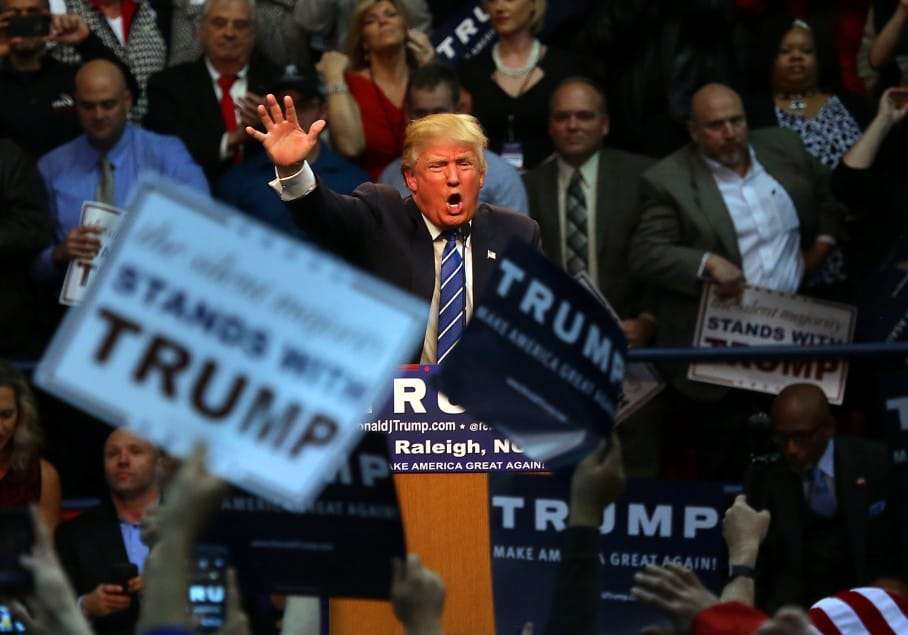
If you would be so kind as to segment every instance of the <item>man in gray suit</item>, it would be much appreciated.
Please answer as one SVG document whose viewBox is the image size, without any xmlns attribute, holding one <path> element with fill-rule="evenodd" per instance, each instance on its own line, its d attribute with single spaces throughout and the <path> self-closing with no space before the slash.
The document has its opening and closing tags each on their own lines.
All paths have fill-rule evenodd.
<svg viewBox="0 0 908 635">
<path fill-rule="evenodd" d="M 638 185 L 641 174 L 654 163 L 649 158 L 603 147 L 603 140 L 610 130 L 604 95 L 596 85 L 586 78 L 572 77 L 561 82 L 552 95 L 549 116 L 549 133 L 557 152 L 524 176 L 532 218 L 539 222 L 545 254 L 573 274 L 581 270 L 588 272 L 623 320 L 622 324 L 630 342 L 635 345 L 646 345 L 655 331 L 654 317 L 646 311 L 646 301 L 639 285 L 634 285 L 627 268 L 627 250 L 629 239 L 637 220 Z"/>
<path fill-rule="evenodd" d="M 722 296 L 738 296 L 744 283 L 794 293 L 806 274 L 818 268 L 834 246 L 842 209 L 829 190 L 828 173 L 805 149 L 799 137 L 791 131 L 775 128 L 748 132 L 746 117 L 739 95 L 724 85 L 710 83 L 693 96 L 689 127 L 692 143 L 653 166 L 642 178 L 640 221 L 630 240 L 630 271 L 657 291 L 654 309 L 659 326 L 655 343 L 666 346 L 691 346 L 703 281 L 716 283 Z M 710 401 L 722 396 L 726 389 L 681 380 L 674 385 L 689 396 Z"/>
</svg>

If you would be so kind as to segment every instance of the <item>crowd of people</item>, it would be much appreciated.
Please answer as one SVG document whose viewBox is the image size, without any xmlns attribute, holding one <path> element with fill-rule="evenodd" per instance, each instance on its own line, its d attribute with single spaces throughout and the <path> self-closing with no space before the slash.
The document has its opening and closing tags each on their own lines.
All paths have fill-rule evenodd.
<svg viewBox="0 0 908 635">
<path fill-rule="evenodd" d="M 454 349 L 509 239 L 526 241 L 572 275 L 586 272 L 613 306 L 631 348 L 691 346 L 704 284 L 712 283 L 721 298 L 738 298 L 746 285 L 855 305 L 858 340 L 905 340 L 904 316 L 878 313 L 880 282 L 908 263 L 908 194 L 902 172 L 908 144 L 908 1 L 892 0 L 826 2 L 783 0 L 576 0 L 576 19 L 557 24 L 544 0 L 486 0 L 476 3 L 492 36 L 469 59 L 449 60 L 432 45 L 464 10 L 460 3 L 418 0 L 0 0 L 0 229 L 5 265 L 0 271 L 0 356 L 27 369 L 40 357 L 65 313 L 58 299 L 70 263 L 88 263 L 100 250 L 99 228 L 80 221 L 86 200 L 124 209 L 140 173 L 151 171 L 211 197 L 302 241 L 309 241 L 427 301 L 425 341 L 409 362 L 440 363 Z M 733 577 L 722 596 L 777 616 L 731 613 L 688 572 L 671 568 L 641 571 L 637 597 L 672 615 L 678 632 L 726 632 L 722 619 L 742 620 L 753 633 L 826 631 L 815 613 L 775 613 L 787 605 L 808 608 L 848 588 L 878 586 L 908 618 L 908 534 L 899 523 L 908 520 L 907 475 L 890 465 L 876 381 L 900 369 L 866 360 L 852 368 L 843 406 L 832 409 L 818 388 L 799 383 L 774 396 L 690 380 L 686 362 L 658 366 L 667 388 L 624 422 L 610 447 L 577 466 L 571 509 L 580 518 L 565 537 L 567 554 L 547 633 L 597 633 L 595 529 L 627 477 L 744 482 L 746 495 L 729 510 Z M 86 418 L 32 389 L 19 371 L 0 365 L 0 508 L 36 504 L 36 620 L 49 632 L 129 633 L 183 625 L 178 563 L 198 528 L 187 520 L 194 496 L 214 498 L 198 456 L 184 466 L 197 480 L 176 478 L 162 505 L 162 475 L 172 470 L 158 448 L 124 431 L 87 435 L 76 448 L 62 418 Z M 444 584 L 414 557 L 395 566 L 395 611 L 411 633 L 439 633 Z M 61 498 L 100 496 L 103 505 L 61 524 Z M 152 509 L 160 522 L 159 559 L 142 527 Z M 80 476 L 102 452 L 103 480 L 87 484 Z M 284 625 L 305 622 L 309 605 L 289 603 Z M 112 562 L 137 567 L 122 586 L 109 579 Z"/>
</svg>

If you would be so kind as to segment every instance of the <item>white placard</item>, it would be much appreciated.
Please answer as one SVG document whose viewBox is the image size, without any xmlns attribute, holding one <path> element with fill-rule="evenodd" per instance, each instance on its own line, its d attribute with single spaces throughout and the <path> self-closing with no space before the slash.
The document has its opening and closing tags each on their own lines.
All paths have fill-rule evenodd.
<svg viewBox="0 0 908 635">
<path fill-rule="evenodd" d="M 176 455 L 185 456 L 200 439 L 208 445 L 210 469 L 233 483 L 291 509 L 303 509 L 336 473 L 360 435 L 360 415 L 370 404 L 383 399 L 397 366 L 409 357 L 422 340 L 428 308 L 424 303 L 314 248 L 292 240 L 201 195 L 157 178 L 140 181 L 106 264 L 79 307 L 69 312 L 35 374 L 38 385 L 114 425 L 126 425 Z"/>
<path fill-rule="evenodd" d="M 627 365 L 622 386 L 622 392 L 615 417 L 615 422 L 620 423 L 628 418 L 645 404 L 656 396 L 665 386 L 654 367 L 649 363 L 636 362 Z M 621 322 L 620 317 L 602 293 L 587 272 L 581 271 L 573 276 L 579 282 L 608 309 L 617 321 Z"/>
<path fill-rule="evenodd" d="M 754 287 L 745 287 L 740 301 L 719 299 L 715 285 L 706 284 L 702 293 L 694 345 L 704 347 L 777 345 L 793 345 L 808 346 L 852 343 L 857 311 L 852 306 Z M 844 395 L 848 366 L 847 361 L 834 359 L 816 360 L 798 359 L 724 363 L 693 363 L 689 365 L 688 379 L 773 394 L 777 394 L 788 385 L 805 382 L 819 385 L 832 404 L 841 404 Z"/>
<path fill-rule="evenodd" d="M 99 251 L 92 260 L 74 260 L 70 262 L 65 275 L 59 298 L 61 304 L 72 306 L 80 304 L 86 292 L 106 258 L 112 244 L 116 238 L 123 210 L 103 203 L 91 201 L 85 201 L 82 206 L 80 218 L 80 225 L 84 225 L 98 227 L 101 231 L 95 236 L 101 243 Z"/>
</svg>

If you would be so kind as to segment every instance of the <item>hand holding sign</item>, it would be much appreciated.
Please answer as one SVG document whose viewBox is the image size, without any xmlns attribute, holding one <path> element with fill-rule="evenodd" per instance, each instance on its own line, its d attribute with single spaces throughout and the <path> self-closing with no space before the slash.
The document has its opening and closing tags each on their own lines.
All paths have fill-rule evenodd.
<svg viewBox="0 0 908 635">
<path fill-rule="evenodd" d="M 621 445 L 617 434 L 613 433 L 608 444 L 603 440 L 598 448 L 576 465 L 571 482 L 571 498 L 569 524 L 573 526 L 585 526 L 598 528 L 602 522 L 604 508 L 624 493 L 626 482 Z"/>
<path fill-rule="evenodd" d="M 289 176 L 299 171 L 305 159 L 318 142 L 319 136 L 327 123 L 323 120 L 314 122 L 308 131 L 303 131 L 299 124 L 292 98 L 286 95 L 284 99 L 285 116 L 273 94 L 267 94 L 266 105 L 258 105 L 258 113 L 266 132 L 262 133 L 249 126 L 245 127 L 246 133 L 261 143 L 269 157 L 276 166 L 281 177 Z"/>
<path fill-rule="evenodd" d="M 746 495 L 737 495 L 733 505 L 727 510 L 723 519 L 723 534 L 729 550 L 729 563 L 734 564 L 744 564 L 750 566 L 755 564 L 760 544 L 767 534 L 771 517 L 769 511 L 765 510 L 758 512 L 747 504 Z"/>
<path fill-rule="evenodd" d="M 423 567 L 417 554 L 409 554 L 405 563 L 395 558 L 392 562 L 393 572 L 391 590 L 391 600 L 395 615 L 407 630 L 407 635 L 443 635 L 440 621 L 443 610 L 445 595 L 445 587 L 441 578 L 434 572 Z"/>
<path fill-rule="evenodd" d="M 705 265 L 705 273 L 716 283 L 718 296 L 722 298 L 731 298 L 740 296 L 745 283 L 745 279 L 743 273 L 739 267 L 722 257 L 714 254 L 710 254 L 707 259 Z"/>
<path fill-rule="evenodd" d="M 634 576 L 635 585 L 630 593 L 640 601 L 651 605 L 666 614 L 674 622 L 676 633 L 686 633 L 690 631 L 691 622 L 697 613 L 719 602 L 718 598 L 706 588 L 693 571 L 669 562 L 665 567 L 652 565 L 648 566 Z"/>
</svg>

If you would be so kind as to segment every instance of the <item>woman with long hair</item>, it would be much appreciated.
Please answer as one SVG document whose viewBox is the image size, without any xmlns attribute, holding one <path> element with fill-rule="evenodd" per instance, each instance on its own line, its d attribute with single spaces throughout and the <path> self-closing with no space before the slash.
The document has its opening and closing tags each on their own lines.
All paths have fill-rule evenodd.
<svg viewBox="0 0 908 635">
<path fill-rule="evenodd" d="M 30 387 L 21 373 L 7 363 L 0 361 L 0 508 L 12 508 L 37 503 L 42 517 L 51 530 L 59 523 L 61 494 L 60 481 L 56 469 L 39 456 L 43 438 L 40 427 L 35 399 Z"/>
</svg>

